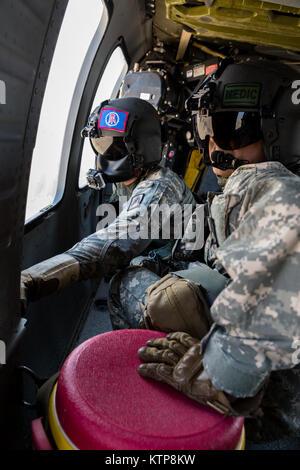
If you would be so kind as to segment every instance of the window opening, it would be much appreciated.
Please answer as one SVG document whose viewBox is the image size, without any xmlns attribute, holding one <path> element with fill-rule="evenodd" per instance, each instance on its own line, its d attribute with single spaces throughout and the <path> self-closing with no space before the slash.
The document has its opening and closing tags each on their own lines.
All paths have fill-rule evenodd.
<svg viewBox="0 0 300 470">
<path fill-rule="evenodd" d="M 108 21 L 108 14 L 102 0 L 89 0 L 89 8 L 83 8 L 82 0 L 72 0 L 68 4 L 57 42 L 49 74 L 42 106 L 37 135 L 32 161 L 25 218 L 26 222 L 59 201 L 63 194 L 66 172 L 74 127 L 82 94 L 91 65 L 101 41 Z"/>
</svg>

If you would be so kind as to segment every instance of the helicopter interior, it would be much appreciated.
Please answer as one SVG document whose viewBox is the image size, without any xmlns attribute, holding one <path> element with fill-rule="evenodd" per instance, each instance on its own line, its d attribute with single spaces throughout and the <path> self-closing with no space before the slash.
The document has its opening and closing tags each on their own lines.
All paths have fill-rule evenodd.
<svg viewBox="0 0 300 470">
<path fill-rule="evenodd" d="M 0 382 L 1 448 L 6 449 L 32 449 L 31 422 L 38 415 L 35 405 L 36 387 L 59 370 L 70 352 L 78 345 L 97 334 L 112 330 L 106 302 L 109 279 L 83 281 L 29 305 L 25 316 L 21 314 L 19 302 L 20 271 L 64 251 L 95 230 L 98 222 L 97 207 L 109 200 L 113 188 L 108 184 L 104 191 L 94 191 L 88 185 L 84 174 L 94 164 L 92 149 L 81 139 L 81 132 L 91 112 L 104 99 L 133 96 L 148 100 L 158 110 L 163 130 L 162 164 L 181 174 L 199 199 L 210 190 L 219 190 L 216 180 L 210 169 L 205 168 L 194 138 L 192 123 L 184 104 L 199 82 L 218 67 L 220 60 L 230 57 L 262 57 L 291 64 L 299 70 L 300 58 L 300 6 L 298 0 L 202 0 L 96 0 L 85 2 L 74 0 L 2 0 L 0 6 L 0 212 L 2 220 L 0 231 L 1 262 L 0 267 L 0 340 L 6 355 L 0 366 Z"/>
</svg>

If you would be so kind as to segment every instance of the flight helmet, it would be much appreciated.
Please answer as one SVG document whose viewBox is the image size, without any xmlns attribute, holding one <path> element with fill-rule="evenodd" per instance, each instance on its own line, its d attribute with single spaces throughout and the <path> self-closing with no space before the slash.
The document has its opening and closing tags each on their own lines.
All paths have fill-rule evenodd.
<svg viewBox="0 0 300 470">
<path fill-rule="evenodd" d="M 117 183 L 129 180 L 136 175 L 136 170 L 145 170 L 156 167 L 161 159 L 161 124 L 156 110 L 151 104 L 144 100 L 137 98 L 130 97 L 106 101 L 96 108 L 89 118 L 88 122 L 82 133 L 82 137 L 88 137 L 96 156 L 96 169 L 90 170 L 87 176 L 89 184 L 95 189 L 102 189 L 107 182 Z"/>
<path fill-rule="evenodd" d="M 300 164 L 300 74 L 298 68 L 275 61 L 248 58 L 236 63 L 230 59 L 226 59 L 220 63 L 218 69 L 209 75 L 197 88 L 189 101 L 189 106 L 192 111 L 195 135 L 199 147 L 203 149 L 205 157 L 205 162 L 223 170 L 237 167 L 249 162 L 236 159 L 228 152 L 214 152 L 212 164 L 207 151 L 210 136 L 220 148 L 227 151 L 241 148 L 262 140 L 266 161 L 278 161 L 292 170 Z"/>
</svg>

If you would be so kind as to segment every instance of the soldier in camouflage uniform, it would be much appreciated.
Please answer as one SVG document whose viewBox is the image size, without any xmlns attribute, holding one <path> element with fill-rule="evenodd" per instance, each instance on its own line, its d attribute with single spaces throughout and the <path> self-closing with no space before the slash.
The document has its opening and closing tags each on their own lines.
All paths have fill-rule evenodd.
<svg viewBox="0 0 300 470">
<path fill-rule="evenodd" d="M 194 196 L 181 178 L 170 169 L 160 167 L 161 153 L 161 132 L 160 121 L 154 108 L 146 101 L 134 98 L 125 98 L 104 103 L 90 116 L 88 124 L 83 131 L 83 136 L 89 137 L 96 154 L 97 168 L 91 171 L 88 176 L 90 185 L 99 189 L 107 182 L 116 183 L 116 195 L 128 197 L 119 214 L 107 227 L 102 228 L 81 241 L 64 253 L 42 262 L 21 272 L 21 298 L 23 305 L 59 290 L 71 283 L 92 278 L 100 278 L 105 275 L 112 275 L 121 268 L 127 266 L 132 259 L 148 252 L 169 245 L 169 250 L 175 239 L 175 229 L 172 219 L 172 214 L 164 214 L 163 218 L 158 217 L 161 207 L 175 205 L 183 210 L 185 205 L 195 206 Z M 150 222 L 156 240 L 147 235 L 139 237 L 138 230 L 142 230 Z M 170 230 L 168 239 L 164 239 L 164 226 L 169 226 Z M 152 283 L 158 278 L 156 274 L 148 272 L 148 277 Z M 119 327 L 118 320 L 112 319 L 115 328 Z"/>
<path fill-rule="evenodd" d="M 259 415 L 259 408 L 266 389 L 270 392 L 265 395 L 268 399 L 264 404 L 265 419 L 263 426 L 269 421 L 269 428 L 260 430 L 267 440 L 277 439 L 284 426 L 291 434 L 299 432 L 299 405 L 294 398 L 300 395 L 299 356 L 295 349 L 300 337 L 300 299 L 299 295 L 300 251 L 300 179 L 296 174 L 299 168 L 299 135 L 300 109 L 293 97 L 294 84 L 300 73 L 278 63 L 261 62 L 247 63 L 220 65 L 219 70 L 203 83 L 195 97 L 199 107 L 195 114 L 195 122 L 201 147 L 205 148 L 207 163 L 212 165 L 223 188 L 222 194 L 208 194 L 207 216 L 210 232 L 205 247 L 205 263 L 211 268 L 226 276 L 229 281 L 213 302 L 210 309 L 212 320 L 210 331 L 202 338 L 194 338 L 184 333 L 175 332 L 168 335 L 166 339 L 154 339 L 138 352 L 143 363 L 138 370 L 142 376 L 165 382 L 201 403 L 209 405 L 227 414 L 248 416 Z M 189 259 L 189 252 L 183 239 L 177 246 L 174 255 L 181 259 Z M 195 263 L 192 271 L 185 271 L 185 277 L 198 278 Z M 272 386 L 279 394 L 272 396 Z M 292 383 L 295 396 L 291 399 Z M 274 422 L 279 426 L 272 430 Z M 200 268 L 198 280 L 201 284 Z"/>
</svg>

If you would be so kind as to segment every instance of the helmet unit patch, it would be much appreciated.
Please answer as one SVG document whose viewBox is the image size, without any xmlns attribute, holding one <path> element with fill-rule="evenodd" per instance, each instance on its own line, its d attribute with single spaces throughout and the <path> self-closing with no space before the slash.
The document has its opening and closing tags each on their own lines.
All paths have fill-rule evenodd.
<svg viewBox="0 0 300 470">
<path fill-rule="evenodd" d="M 99 119 L 99 123 L 98 128 L 116 130 L 114 131 L 125 132 L 126 126 L 127 121 L 129 113 L 124 111 L 121 111 L 116 109 L 112 109 L 104 108 L 101 112 Z"/>
</svg>

